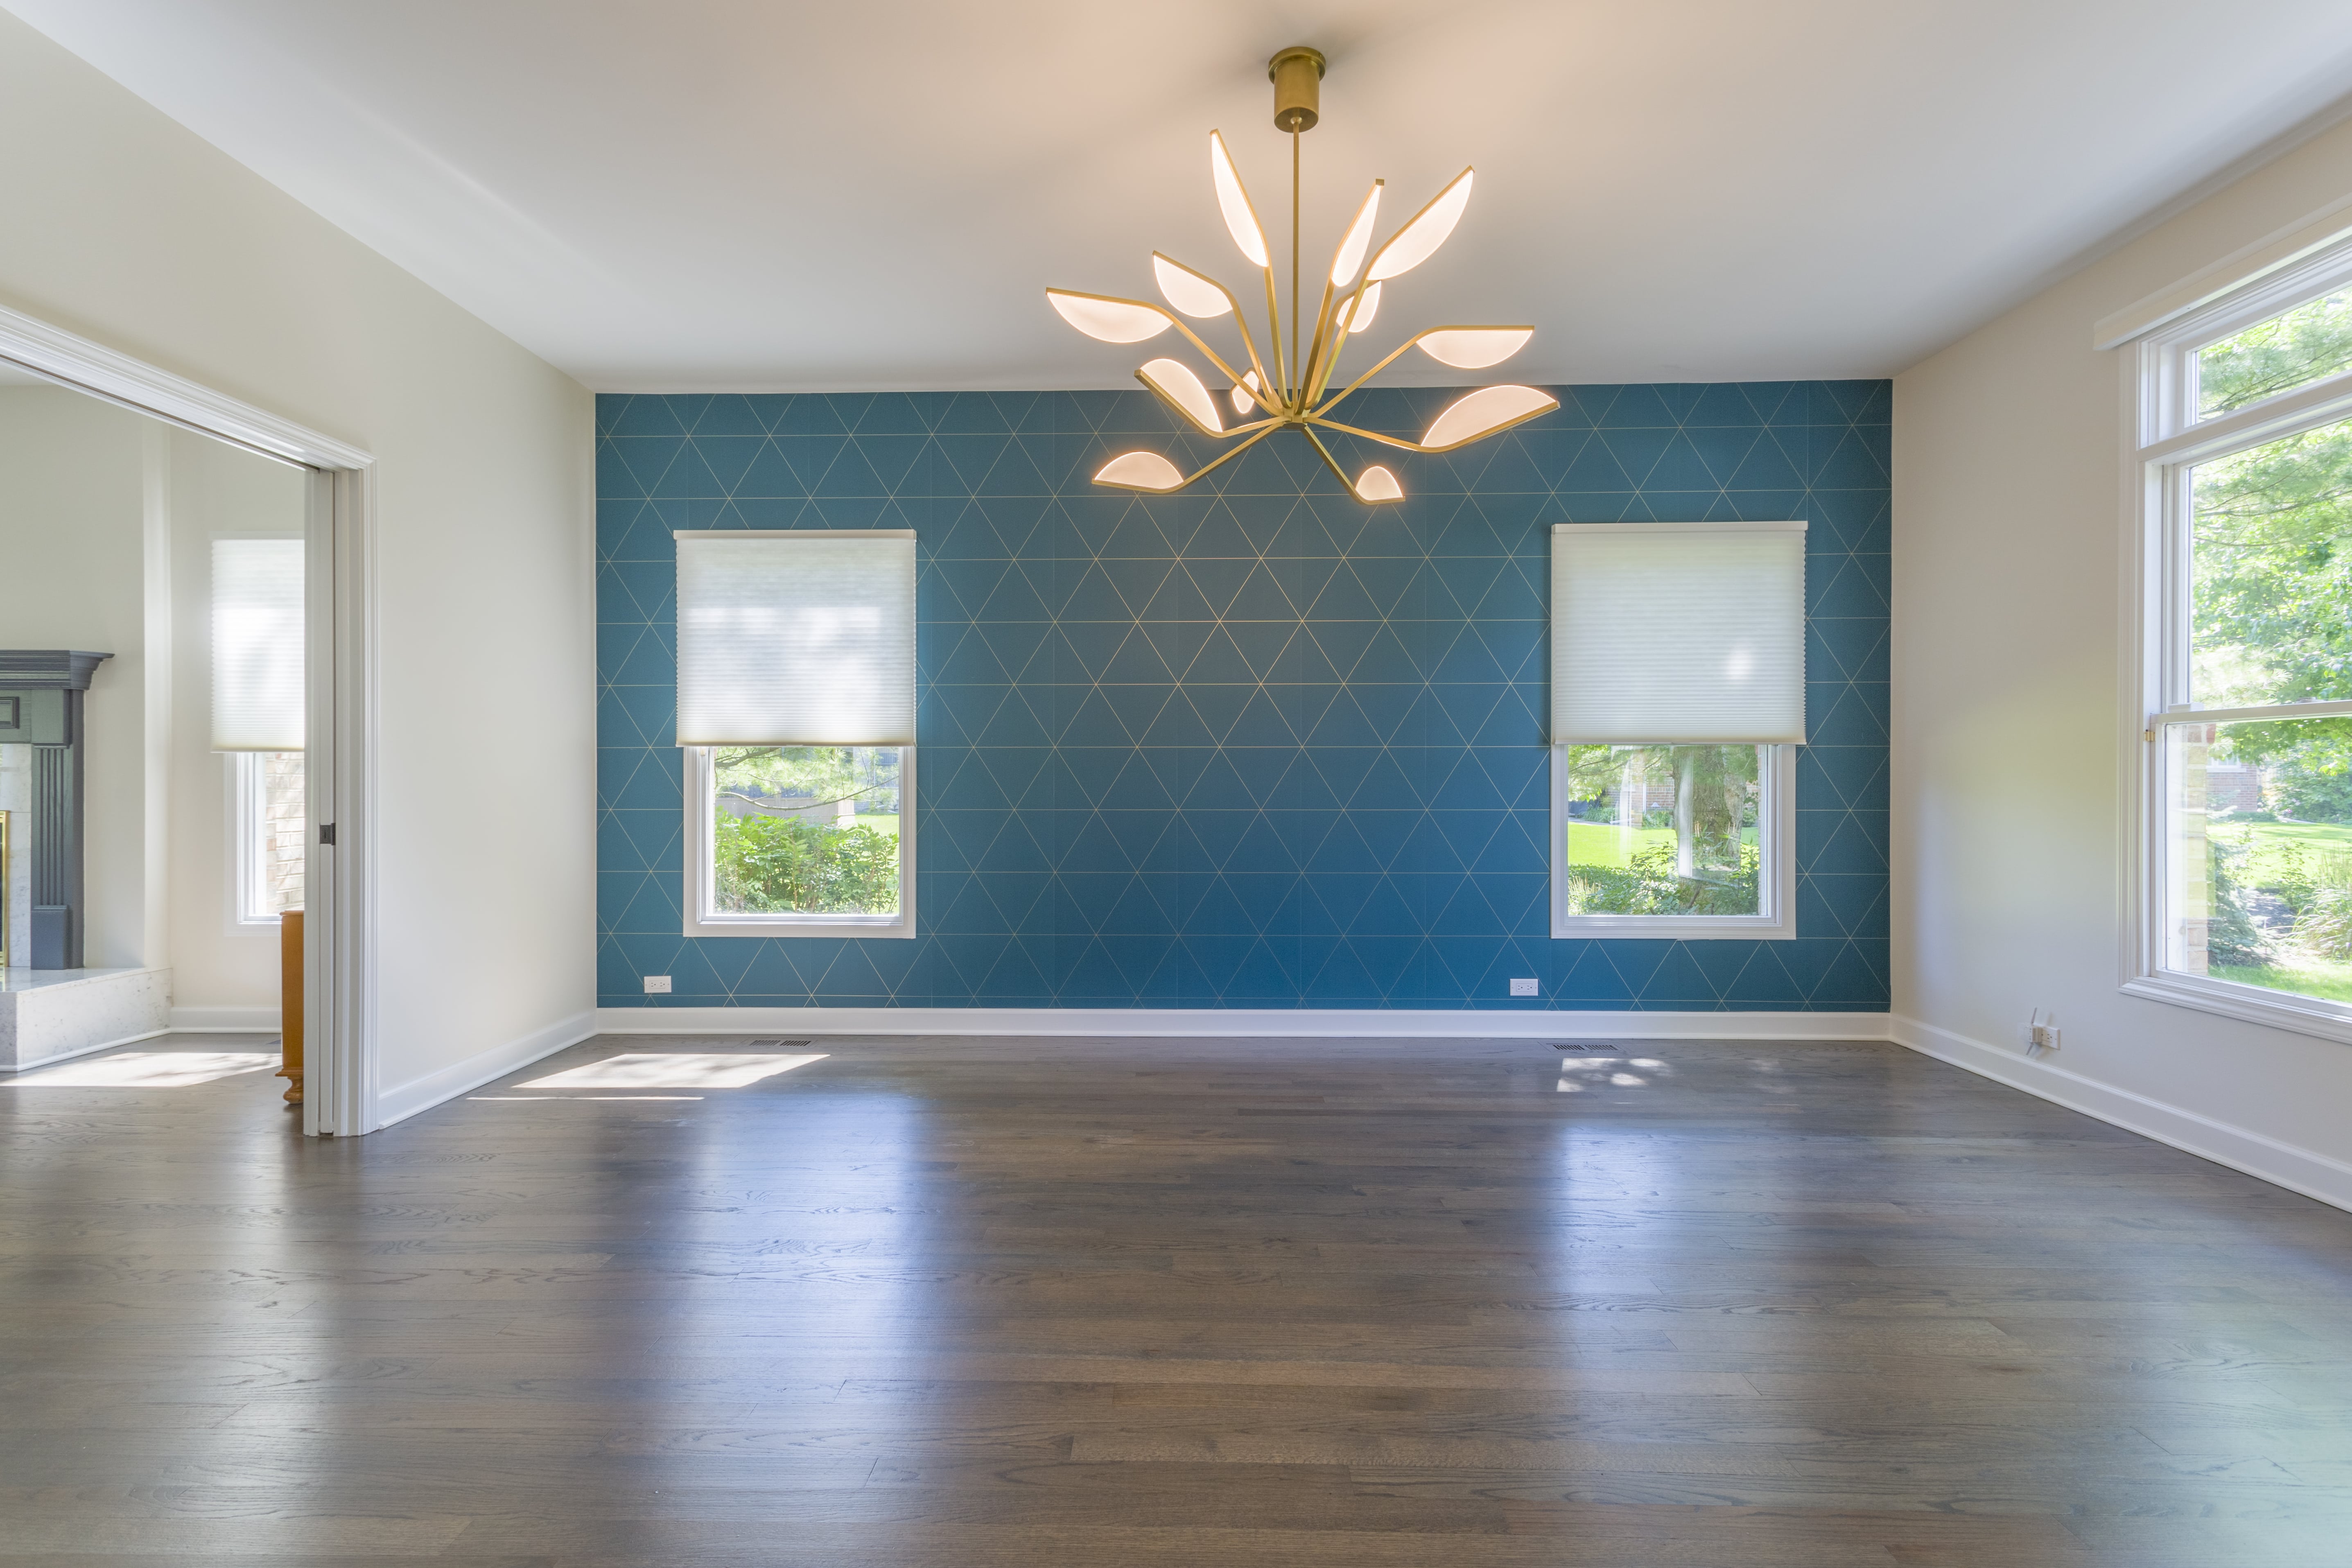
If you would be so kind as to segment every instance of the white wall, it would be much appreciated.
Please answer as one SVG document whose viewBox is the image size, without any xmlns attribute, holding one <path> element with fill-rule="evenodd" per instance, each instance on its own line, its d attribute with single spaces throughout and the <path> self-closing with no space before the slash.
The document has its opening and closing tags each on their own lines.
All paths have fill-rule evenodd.
<svg viewBox="0 0 2352 1568">
<path fill-rule="evenodd" d="M 1893 882 L 1895 1011 L 1908 1042 L 2352 1207 L 2352 1047 L 2122 994 L 2124 793 L 2136 740 L 2119 639 L 2130 541 L 2125 522 L 2126 352 L 2091 349 L 2092 323 L 2352 193 L 2352 125 L 2323 133 L 1895 378 L 1894 438 Z M 2025 1061 L 2013 1032 L 2035 1006 L 2057 1010 L 2065 1043 L 2047 1065 Z"/>
<path fill-rule="evenodd" d="M 239 926 L 235 922 L 231 758 L 211 751 L 210 548 L 215 537 L 304 536 L 306 480 L 299 471 L 186 431 L 169 430 L 164 444 L 168 518 L 173 716 L 163 772 L 168 791 L 168 951 L 174 975 L 173 1022 L 181 1026 L 275 1028 L 280 994 L 280 932 L 276 926 Z"/>
<path fill-rule="evenodd" d="M 471 1075 L 587 1032 L 593 1001 L 593 682 L 591 491 L 593 412 L 589 393 L 12 17 L 0 20 L 0 301 L 370 450 L 378 459 L 381 667 L 379 889 L 382 1084 L 400 1110 L 461 1089 Z"/>
<path fill-rule="evenodd" d="M 0 647 L 105 651 L 115 656 L 99 667 L 85 701 L 85 963 L 92 967 L 128 967 L 146 963 L 142 531 L 142 417 L 61 389 L 0 386 Z M 29 931 L 19 927 L 11 941 L 29 943 Z"/>
</svg>

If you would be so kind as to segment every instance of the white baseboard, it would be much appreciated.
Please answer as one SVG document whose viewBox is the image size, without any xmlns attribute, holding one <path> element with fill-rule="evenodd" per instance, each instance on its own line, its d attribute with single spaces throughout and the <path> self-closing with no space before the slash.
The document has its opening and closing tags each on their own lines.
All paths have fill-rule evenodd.
<svg viewBox="0 0 2352 1568">
<path fill-rule="evenodd" d="M 1885 1040 L 1890 1018 L 1878 1013 L 1392 1010 L 1056 1008 L 601 1007 L 594 1017 L 601 1034 L 828 1034 L 1240 1037 Z"/>
<path fill-rule="evenodd" d="M 460 1096 L 598 1034 L 596 1014 L 582 1011 L 511 1042 L 476 1055 L 398 1087 L 379 1092 L 375 1127 L 379 1130 Z"/>
<path fill-rule="evenodd" d="M 281 1009 L 276 1006 L 238 1006 L 207 1005 L 185 1006 L 174 1005 L 168 1013 L 170 1030 L 178 1033 L 279 1033 L 281 1026 Z"/>
<path fill-rule="evenodd" d="M 2352 1210 L 2352 1164 L 2195 1111 L 2101 1083 L 2046 1059 L 2024 1057 L 2021 1048 L 1993 1046 L 1906 1016 L 1895 1016 L 1890 1037 L 1899 1044 L 2018 1089 L 2339 1208 Z"/>
</svg>

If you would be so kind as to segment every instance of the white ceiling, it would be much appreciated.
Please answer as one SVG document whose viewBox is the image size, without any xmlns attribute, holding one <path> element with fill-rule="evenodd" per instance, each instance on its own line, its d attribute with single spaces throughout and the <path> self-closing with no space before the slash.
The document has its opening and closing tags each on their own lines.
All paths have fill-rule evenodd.
<svg viewBox="0 0 2352 1568">
<path fill-rule="evenodd" d="M 1539 333 L 1508 374 L 1535 383 L 1888 374 L 2023 296 L 2105 237 L 2326 110 L 2352 88 L 2352 8 L 2336 0 L 0 0 L 8 8 L 502 331 L 600 390 L 1124 386 L 1139 353 L 1084 340 L 1049 312 L 1044 286 L 1149 296 L 1153 247 L 1242 283 L 1246 276 L 1214 213 L 1204 132 L 1222 126 L 1267 218 L 1287 206 L 1286 139 L 1273 130 L 1265 58 L 1298 41 L 1330 57 L 1322 126 L 1305 138 L 1309 279 L 1373 174 L 1387 176 L 1393 223 L 1466 162 L 1480 171 L 1469 214 L 1444 252 L 1390 291 L 1375 337 L 1444 321 L 1534 321 Z"/>
</svg>

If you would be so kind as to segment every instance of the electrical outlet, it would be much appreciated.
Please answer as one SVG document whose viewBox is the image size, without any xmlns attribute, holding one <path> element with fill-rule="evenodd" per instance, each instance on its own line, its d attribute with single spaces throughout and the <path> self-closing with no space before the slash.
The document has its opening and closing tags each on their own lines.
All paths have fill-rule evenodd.
<svg viewBox="0 0 2352 1568">
<path fill-rule="evenodd" d="M 1514 997 L 1533 997 L 1538 995 L 1538 981 L 1535 978 L 1515 978 L 1508 981 L 1509 994 Z"/>
<path fill-rule="evenodd" d="M 648 975 L 643 977 L 645 993 L 649 994 L 670 994 L 672 990 L 672 977 L 668 975 Z"/>
<path fill-rule="evenodd" d="M 2045 1051 L 2055 1051 L 2061 1047 L 2061 1032 L 2053 1014 L 2037 1008 L 2033 1010 L 2031 1019 L 2020 1027 L 2020 1039 L 2029 1056 L 2037 1056 Z"/>
</svg>

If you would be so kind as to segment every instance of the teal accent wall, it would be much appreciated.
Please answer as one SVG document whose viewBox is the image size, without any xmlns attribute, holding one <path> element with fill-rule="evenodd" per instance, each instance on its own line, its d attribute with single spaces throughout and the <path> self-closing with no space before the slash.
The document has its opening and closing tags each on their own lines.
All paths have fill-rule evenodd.
<svg viewBox="0 0 2352 1568">
<path fill-rule="evenodd" d="M 603 1005 L 841 1005 L 1883 1011 L 1887 1007 L 1886 809 L 1889 384 L 1874 382 L 1555 387 L 1562 407 L 1501 437 L 1437 458 L 1345 448 L 1343 463 L 1390 462 L 1410 500 L 1377 510 L 1357 504 L 1295 437 L 1267 440 L 1192 494 L 1152 499 L 1097 490 L 1087 478 L 1114 453 L 1141 446 L 1202 461 L 1211 451 L 1143 392 L 599 397 L 600 984 Z M 1548 531 L 1557 522 L 1807 520 L 1809 744 L 1799 765 L 1796 941 L 1552 940 L 1548 933 Z M 674 731 L 674 529 L 913 528 L 920 555 L 918 939 L 685 939 L 681 934 L 682 776 Z M 1370 429 L 1416 433 L 1458 388 L 1360 394 L 1356 416 Z M 1509 998 L 1510 977 L 1537 977 L 1538 998 Z M 672 975 L 668 996 L 644 995 L 644 974 Z"/>
</svg>

